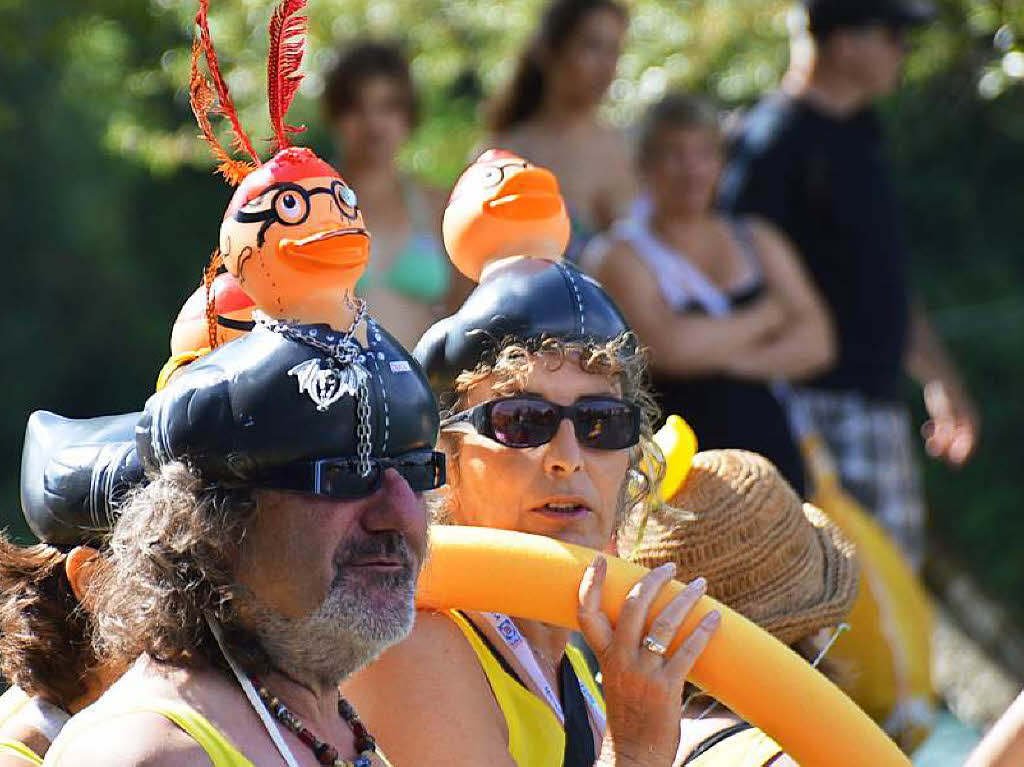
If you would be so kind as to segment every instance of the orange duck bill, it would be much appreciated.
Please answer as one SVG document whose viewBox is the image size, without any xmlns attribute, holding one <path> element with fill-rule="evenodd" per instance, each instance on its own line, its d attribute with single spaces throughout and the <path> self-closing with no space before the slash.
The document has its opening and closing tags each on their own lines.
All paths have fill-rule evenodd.
<svg viewBox="0 0 1024 767">
<path fill-rule="evenodd" d="M 306 262 L 327 267 L 353 268 L 366 266 L 369 259 L 369 234 L 364 228 L 339 228 L 314 234 L 300 240 L 282 239 L 277 250 L 282 257 L 296 263 Z"/>
<path fill-rule="evenodd" d="M 551 218 L 561 213 L 564 205 L 556 177 L 548 170 L 536 167 L 530 167 L 508 178 L 498 190 L 496 195 L 484 203 L 484 209 L 489 213 L 499 218 L 519 221 Z"/>
</svg>

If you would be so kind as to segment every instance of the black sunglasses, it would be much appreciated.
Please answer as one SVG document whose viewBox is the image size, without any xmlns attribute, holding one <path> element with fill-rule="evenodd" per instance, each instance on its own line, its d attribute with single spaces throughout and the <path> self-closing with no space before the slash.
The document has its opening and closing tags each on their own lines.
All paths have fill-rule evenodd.
<svg viewBox="0 0 1024 767">
<path fill-rule="evenodd" d="M 603 450 L 618 450 L 634 446 L 640 441 L 641 411 L 637 405 L 611 396 L 590 396 L 581 398 L 571 405 L 564 406 L 536 396 L 521 395 L 486 402 L 446 418 L 441 423 L 442 430 L 452 430 L 463 424 L 471 427 L 477 432 L 506 446 L 517 448 L 535 447 L 550 442 L 557 432 L 562 421 L 567 418 L 572 421 L 578 443 L 584 447 Z"/>
<path fill-rule="evenodd" d="M 258 244 L 262 247 L 266 231 L 271 225 L 278 223 L 288 226 L 299 225 L 307 220 L 311 207 L 311 197 L 317 194 L 328 194 L 343 216 L 350 221 L 356 220 L 359 212 L 358 201 L 354 190 L 339 180 L 334 180 L 329 187 L 320 187 L 308 189 L 296 183 L 283 182 L 272 185 L 265 190 L 261 196 L 273 192 L 270 208 L 254 211 L 240 209 L 234 214 L 234 218 L 241 223 L 263 222 L 258 234 Z"/>
<path fill-rule="evenodd" d="M 323 495 L 338 499 L 359 499 L 371 495 L 380 489 L 385 471 L 389 468 L 395 469 L 409 485 L 413 492 L 420 493 L 442 487 L 446 481 L 446 467 L 444 454 L 433 450 L 416 450 L 391 458 L 370 458 L 370 472 L 364 476 L 360 471 L 359 460 L 354 457 L 331 458 L 294 463 L 271 471 L 253 483 L 261 487 Z"/>
</svg>

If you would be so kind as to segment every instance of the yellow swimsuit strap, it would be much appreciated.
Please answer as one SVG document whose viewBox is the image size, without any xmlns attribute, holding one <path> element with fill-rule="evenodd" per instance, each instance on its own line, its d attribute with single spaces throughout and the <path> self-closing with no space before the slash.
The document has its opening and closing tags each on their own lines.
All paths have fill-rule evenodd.
<svg viewBox="0 0 1024 767">
<path fill-rule="evenodd" d="M 16 740 L 10 739 L 0 739 L 0 755 L 12 755 L 20 758 L 31 765 L 41 766 L 43 763 L 43 759 L 22 743 Z"/>
<path fill-rule="evenodd" d="M 47 755 L 47 763 L 57 760 L 65 744 L 73 741 L 72 731 L 84 730 L 100 722 L 140 713 L 154 713 L 165 717 L 187 734 L 204 750 L 214 767 L 255 767 L 252 763 L 230 743 L 226 737 L 203 716 L 186 704 L 165 699 L 153 698 L 131 703 L 123 707 L 112 707 L 108 710 L 87 710 L 82 714 L 73 718 L 66 726 L 64 732 L 71 737 L 61 737 Z"/>
<path fill-rule="evenodd" d="M 193 739 L 206 753 L 213 767 L 255 767 L 252 763 L 208 720 L 188 705 L 181 702 L 154 698 L 135 703 L 126 708 L 120 708 L 107 712 L 89 712 L 79 721 L 73 718 L 68 727 L 78 727 L 117 717 L 140 713 L 154 713 L 165 717 Z M 386 767 L 392 767 L 378 747 L 377 755 Z"/>
</svg>

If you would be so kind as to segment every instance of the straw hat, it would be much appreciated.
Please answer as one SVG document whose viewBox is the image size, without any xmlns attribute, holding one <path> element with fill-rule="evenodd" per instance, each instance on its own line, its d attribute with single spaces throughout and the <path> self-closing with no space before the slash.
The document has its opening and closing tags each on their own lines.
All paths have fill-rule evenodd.
<svg viewBox="0 0 1024 767">
<path fill-rule="evenodd" d="M 708 594 L 725 603 L 788 645 L 844 620 L 853 605 L 858 585 L 858 569 L 853 546 L 823 512 L 810 504 L 804 504 L 772 464 L 760 455 L 740 450 L 716 450 L 697 453 L 684 485 L 666 506 L 650 512 L 643 538 L 627 558 L 650 568 L 671 561 L 677 563 L 677 578 L 685 582 L 702 575 L 708 580 Z M 635 540 L 639 519 L 632 519 L 621 541 Z"/>
</svg>

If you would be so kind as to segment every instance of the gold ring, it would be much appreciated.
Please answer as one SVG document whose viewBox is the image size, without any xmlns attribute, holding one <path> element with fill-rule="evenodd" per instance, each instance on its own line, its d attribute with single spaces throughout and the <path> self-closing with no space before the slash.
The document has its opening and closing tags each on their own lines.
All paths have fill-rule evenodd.
<svg viewBox="0 0 1024 767">
<path fill-rule="evenodd" d="M 659 656 L 664 656 L 667 652 L 667 647 L 656 640 L 652 636 L 648 635 L 643 639 L 643 646 L 651 652 Z"/>
</svg>

